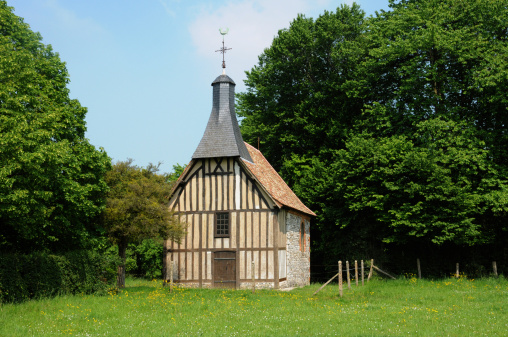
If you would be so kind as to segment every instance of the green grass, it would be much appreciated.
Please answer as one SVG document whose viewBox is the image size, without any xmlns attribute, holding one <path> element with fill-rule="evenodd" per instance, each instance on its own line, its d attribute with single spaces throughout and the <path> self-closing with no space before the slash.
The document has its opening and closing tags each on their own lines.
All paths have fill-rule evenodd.
<svg viewBox="0 0 508 337">
<path fill-rule="evenodd" d="M 267 290 L 259 290 L 253 295 L 250 290 L 234 291 L 176 288 L 172 294 L 158 282 L 128 279 L 126 290 L 106 296 L 65 296 L 28 302 L 21 304 L 7 304 L 0 307 L 0 336 L 50 336 L 57 335 L 94 336 L 202 336 L 329 336 L 333 335 L 346 336 L 506 336 L 508 329 L 508 282 L 505 278 L 472 280 L 464 278 L 433 281 L 410 278 L 393 281 L 374 280 L 361 287 L 345 288 L 343 298 L 338 297 L 338 285 L 330 285 L 312 298 L 313 293 L 320 285 L 315 285 L 287 292 Z"/>
</svg>

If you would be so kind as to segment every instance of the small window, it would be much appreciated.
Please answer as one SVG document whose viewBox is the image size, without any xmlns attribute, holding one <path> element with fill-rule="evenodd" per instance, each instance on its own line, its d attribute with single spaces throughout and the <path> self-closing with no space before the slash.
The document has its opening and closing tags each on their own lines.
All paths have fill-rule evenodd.
<svg viewBox="0 0 508 337">
<path fill-rule="evenodd" d="M 228 237 L 230 236 L 229 217 L 229 213 L 216 213 L 215 236 L 216 237 Z"/>
<path fill-rule="evenodd" d="M 305 252 L 305 224 L 303 220 L 300 225 L 300 250 L 301 252 Z"/>
</svg>

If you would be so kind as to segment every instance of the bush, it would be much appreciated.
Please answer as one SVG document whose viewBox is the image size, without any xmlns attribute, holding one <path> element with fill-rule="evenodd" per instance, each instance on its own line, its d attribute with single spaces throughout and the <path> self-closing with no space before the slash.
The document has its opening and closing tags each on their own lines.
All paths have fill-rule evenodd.
<svg viewBox="0 0 508 337">
<path fill-rule="evenodd" d="M 162 277 L 163 262 L 163 242 L 160 240 L 150 239 L 146 239 L 136 243 L 130 243 L 126 251 L 126 260 L 125 262 L 126 274 L 137 277 L 140 277 L 149 279 L 160 278 Z M 116 261 L 120 261 L 118 257 L 118 246 L 108 241 L 104 238 L 99 239 L 95 239 L 94 244 L 89 247 L 103 256 Z M 111 273 L 117 273 L 116 265 L 111 265 Z"/>
<path fill-rule="evenodd" d="M 115 285 L 115 266 L 119 261 L 110 257 L 93 252 L 85 251 L 74 251 L 59 255 L 52 255 L 44 253 L 34 253 L 26 255 L 7 253 L 0 253 L 0 303 L 11 302 L 20 302 L 34 298 L 51 297 L 59 294 L 96 293 L 104 293 Z"/>
<path fill-rule="evenodd" d="M 163 244 L 152 239 L 143 240 L 143 241 L 135 247 L 136 257 L 139 275 L 151 279 L 158 278 L 162 277 L 163 262 Z"/>
</svg>

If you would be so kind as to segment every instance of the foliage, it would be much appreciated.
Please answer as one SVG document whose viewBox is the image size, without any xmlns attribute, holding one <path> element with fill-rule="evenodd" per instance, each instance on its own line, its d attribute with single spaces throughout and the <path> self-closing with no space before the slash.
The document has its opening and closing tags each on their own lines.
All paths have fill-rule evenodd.
<svg viewBox="0 0 508 337">
<path fill-rule="evenodd" d="M 184 234 L 186 226 L 167 206 L 172 185 L 166 181 L 164 176 L 157 174 L 158 166 L 150 165 L 146 168 L 140 168 L 132 164 L 132 160 L 114 163 L 112 170 L 106 173 L 106 180 L 110 189 L 107 199 L 103 222 L 108 238 L 119 247 L 119 255 L 123 261 L 123 265 L 119 267 L 119 276 L 118 283 L 119 287 L 123 286 L 124 279 L 126 251 L 129 243 L 137 243 L 149 238 L 170 239 L 178 242 Z"/>
<path fill-rule="evenodd" d="M 149 279 L 160 278 L 162 277 L 163 263 L 163 244 L 152 239 L 144 240 L 133 249 L 136 255 L 137 268 L 135 272 L 138 275 L 143 276 Z"/>
<path fill-rule="evenodd" d="M 27 300 L 66 294 L 80 294 L 104 293 L 109 289 L 113 287 L 115 274 L 113 269 L 107 267 L 116 263 L 116 259 L 110 259 L 101 255 L 87 251 L 70 251 L 62 255 L 50 255 L 43 253 L 34 253 L 27 255 L 7 253 L 0 254 L 0 303 L 13 302 L 21 302 Z"/>
<path fill-rule="evenodd" d="M 173 183 L 177 181 L 177 180 L 181 175 L 184 171 L 187 165 L 183 165 L 183 166 L 177 163 L 178 164 L 173 165 L 173 172 L 165 174 L 166 180 L 169 183 Z"/>
<path fill-rule="evenodd" d="M 416 238 L 425 239 L 437 244 L 449 241 L 468 244 L 483 243 L 491 240 L 482 227 L 481 216 L 488 211 L 495 212 L 491 204 L 493 196 L 504 192 L 505 187 L 499 179 L 482 141 L 477 139 L 466 123 L 458 123 L 436 119 L 430 119 L 416 125 L 416 133 L 411 137 L 404 136 L 376 137 L 365 133 L 352 136 L 346 144 L 347 148 L 339 151 L 336 160 L 330 171 L 335 189 L 330 195 L 340 195 L 347 204 L 350 212 L 366 213 L 371 216 L 371 220 L 385 224 L 384 228 L 394 229 L 382 234 L 378 233 L 385 242 L 395 242 L 399 243 Z"/>
<path fill-rule="evenodd" d="M 361 35 L 365 32 L 364 13 L 355 3 L 352 7 L 342 6 L 334 13 L 326 12 L 315 21 L 300 15 L 291 24 L 289 29 L 280 30 L 272 44 L 259 58 L 259 64 L 247 73 L 247 92 L 238 94 L 238 114 L 243 117 L 241 126 L 244 139 L 254 145 L 260 136 L 260 148 L 276 170 L 282 170 L 287 181 L 291 184 L 295 182 L 293 172 L 285 167 L 286 163 L 296 158 L 306 161 L 318 155 L 328 157 L 330 148 L 339 148 L 362 105 L 360 100 L 349 99 L 343 85 L 354 77 L 356 64 L 363 58 Z"/>
<path fill-rule="evenodd" d="M 406 279 L 391 281 L 371 281 L 360 287 L 353 285 L 351 290 L 344 288 L 344 297 L 339 297 L 337 283 L 328 285 L 315 296 L 311 295 L 320 287 L 320 283 L 287 292 L 268 290 L 257 290 L 254 295 L 250 290 L 190 289 L 176 287 L 172 294 L 159 281 L 151 282 L 127 279 L 127 289 L 108 296 L 69 296 L 41 301 L 34 301 L 17 305 L 4 305 L 0 321 L 0 334 L 11 336 L 42 335 L 51 334 L 165 336 L 169 335 L 188 336 L 222 336 L 226 335 L 259 336 L 277 336 L 300 335 L 306 336 L 359 335 L 391 336 L 396 335 L 448 336 L 476 334 L 490 336 L 506 336 L 506 323 L 508 284 L 506 278 L 472 280 L 467 278 L 431 280 L 419 280 L 409 274 Z"/>
<path fill-rule="evenodd" d="M 348 83 L 351 95 L 364 99 L 365 104 L 371 105 L 376 102 L 382 105 L 389 114 L 390 128 L 379 129 L 376 122 L 370 126 L 383 133 L 406 133 L 420 121 L 438 116 L 456 121 L 464 121 L 489 134 L 479 133 L 488 139 L 487 144 L 494 141 L 489 136 L 500 136 L 495 145 L 506 144 L 506 131 L 508 95 L 505 89 L 508 84 L 508 70 L 506 62 L 508 33 L 506 29 L 508 10 L 504 1 L 496 0 L 477 0 L 465 2 L 458 0 L 403 0 L 396 2 L 391 0 L 392 11 L 383 11 L 369 22 L 369 34 L 365 35 L 365 47 L 369 50 L 359 69 L 358 77 Z M 505 149 L 497 149 L 494 154 L 504 153 Z"/>
<path fill-rule="evenodd" d="M 51 46 L 42 44 L 40 34 L 32 32 L 27 24 L 13 13 L 4 0 L 0 2 L 0 80 L 0 221 L 2 228 L 0 235 L 0 251 L 34 251 L 44 249 L 76 249 L 76 245 L 81 245 L 94 218 L 103 210 L 105 193 L 107 189 L 103 176 L 111 163 L 104 151 L 95 149 L 84 136 L 86 108 L 82 107 L 77 100 L 69 98 L 68 82 L 69 76 L 65 65 L 52 50 Z"/>
<path fill-rule="evenodd" d="M 259 58 L 259 63 L 247 75 L 247 92 L 238 95 L 239 113 L 243 118 L 241 128 L 245 138 L 251 143 L 261 136 L 261 150 L 301 199 L 317 213 L 316 223 L 320 230 L 312 233 L 315 258 L 335 262 L 342 255 L 383 257 L 387 252 L 400 253 L 422 247 L 429 249 L 450 243 L 457 247 L 488 244 L 503 248 L 498 257 L 506 259 L 508 200 L 508 72 L 506 58 L 508 54 L 508 8 L 502 0 L 475 0 L 466 2 L 457 0 L 391 0 L 389 11 L 377 13 L 375 17 L 365 18 L 358 6 L 342 6 L 334 13 L 326 12 L 314 21 L 300 16 L 292 22 L 289 29 L 281 30 L 271 45 Z"/>
<path fill-rule="evenodd" d="M 160 240 L 146 239 L 138 243 L 129 243 L 125 255 L 125 271 L 126 275 L 130 275 L 138 277 L 144 277 L 148 279 L 160 278 L 162 277 L 163 263 L 163 244 Z M 116 259 L 119 255 L 118 245 L 109 244 L 106 249 L 100 250 L 102 255 L 107 256 L 111 259 Z"/>
</svg>

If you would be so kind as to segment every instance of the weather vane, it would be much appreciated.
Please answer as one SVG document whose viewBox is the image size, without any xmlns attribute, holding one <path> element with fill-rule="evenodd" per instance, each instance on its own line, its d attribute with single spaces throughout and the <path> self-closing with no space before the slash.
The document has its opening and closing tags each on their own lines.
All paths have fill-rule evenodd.
<svg viewBox="0 0 508 337">
<path fill-rule="evenodd" d="M 222 64 L 223 72 L 224 74 L 226 66 L 225 63 L 225 54 L 227 50 L 231 50 L 231 48 L 226 48 L 224 45 L 224 36 L 229 32 L 229 28 L 220 28 L 219 31 L 222 36 L 223 36 L 222 47 L 221 49 L 215 51 L 217 52 L 221 52 L 223 55 L 223 60 Z"/>
</svg>

